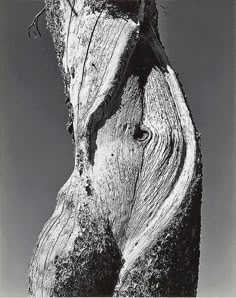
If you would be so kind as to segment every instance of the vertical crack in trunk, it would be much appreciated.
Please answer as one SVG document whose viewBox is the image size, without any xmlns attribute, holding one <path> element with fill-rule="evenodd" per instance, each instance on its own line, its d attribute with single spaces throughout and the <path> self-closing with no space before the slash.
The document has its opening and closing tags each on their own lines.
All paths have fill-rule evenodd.
<svg viewBox="0 0 236 298">
<path fill-rule="evenodd" d="M 126 1 L 116 0 L 98 1 L 76 0 L 72 3 L 75 15 L 66 0 L 46 0 L 48 26 L 51 31 L 60 67 L 64 78 L 71 117 L 69 130 L 73 129 L 75 152 L 75 166 L 71 176 L 58 193 L 56 209 L 41 232 L 31 260 L 29 282 L 29 294 L 36 296 L 195 296 L 197 287 L 199 259 L 201 184 L 202 170 L 199 137 L 186 104 L 183 90 L 171 67 L 159 37 L 158 26 L 158 13 L 153 0 L 134 0 Z"/>
</svg>

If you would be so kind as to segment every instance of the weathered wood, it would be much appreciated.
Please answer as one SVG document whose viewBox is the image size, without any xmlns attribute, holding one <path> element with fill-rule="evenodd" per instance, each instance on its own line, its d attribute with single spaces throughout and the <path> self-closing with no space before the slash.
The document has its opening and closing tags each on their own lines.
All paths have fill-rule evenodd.
<svg viewBox="0 0 236 298">
<path fill-rule="evenodd" d="M 168 60 L 160 41 L 158 30 L 158 14 L 154 0 L 111 0 L 104 1 L 72 0 L 73 10 L 66 0 L 46 0 L 48 26 L 52 34 L 60 67 L 64 76 L 70 117 L 68 128 L 73 136 L 75 148 L 75 166 L 72 175 L 59 192 L 55 211 L 41 232 L 31 261 L 29 283 L 29 293 L 34 296 L 195 296 L 197 287 L 199 256 L 201 188 L 201 155 L 199 145 L 199 136 L 192 121 L 182 88 Z"/>
</svg>

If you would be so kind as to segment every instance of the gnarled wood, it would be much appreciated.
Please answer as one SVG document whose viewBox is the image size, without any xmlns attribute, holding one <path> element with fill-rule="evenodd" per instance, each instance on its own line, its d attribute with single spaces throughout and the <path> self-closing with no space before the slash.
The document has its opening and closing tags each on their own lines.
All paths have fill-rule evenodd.
<svg viewBox="0 0 236 298">
<path fill-rule="evenodd" d="M 75 167 L 71 176 L 59 192 L 55 211 L 41 232 L 31 261 L 29 292 L 34 296 L 195 296 L 197 287 L 199 256 L 201 184 L 201 156 L 199 146 L 199 138 L 195 128 L 180 85 L 161 44 L 158 31 L 158 14 L 154 0 L 136 0 L 124 1 L 120 0 L 100 1 L 74 0 L 73 10 L 66 0 L 46 0 L 48 25 L 52 34 L 60 66 L 62 70 L 66 86 L 67 102 L 70 112 L 69 130 L 73 135 L 75 146 Z"/>
</svg>

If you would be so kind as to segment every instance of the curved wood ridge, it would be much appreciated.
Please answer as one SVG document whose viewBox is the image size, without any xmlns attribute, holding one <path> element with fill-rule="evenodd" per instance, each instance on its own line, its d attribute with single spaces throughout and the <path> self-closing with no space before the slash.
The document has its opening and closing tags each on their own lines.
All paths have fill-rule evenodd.
<svg viewBox="0 0 236 298">
<path fill-rule="evenodd" d="M 74 11 L 66 0 L 46 0 L 48 26 L 52 34 L 59 62 L 64 78 L 70 115 L 69 129 L 73 136 L 75 148 L 75 166 L 72 175 L 58 193 L 55 211 L 41 232 L 31 261 L 29 292 L 33 296 L 195 296 L 197 287 L 199 258 L 201 185 L 201 155 L 199 145 L 199 136 L 192 121 L 182 88 L 165 54 L 158 32 L 158 13 L 153 0 L 109 0 L 105 1 L 71 0 Z"/>
</svg>

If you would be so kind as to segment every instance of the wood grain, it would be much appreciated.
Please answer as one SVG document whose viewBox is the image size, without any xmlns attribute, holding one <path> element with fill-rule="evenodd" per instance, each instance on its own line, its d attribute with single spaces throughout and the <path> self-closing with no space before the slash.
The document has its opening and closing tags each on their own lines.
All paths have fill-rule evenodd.
<svg viewBox="0 0 236 298">
<path fill-rule="evenodd" d="M 73 136 L 75 149 L 75 164 L 73 173 L 59 192 L 54 213 L 44 227 L 40 235 L 31 261 L 29 281 L 29 294 L 36 296 L 196 296 L 199 260 L 201 187 L 202 167 L 198 133 L 193 123 L 182 88 L 170 64 L 160 40 L 158 29 L 158 13 L 154 0 L 113 1 L 90 1 L 82 0 L 73 2 L 75 14 L 66 0 L 46 0 L 48 26 L 52 34 L 58 60 L 64 79 L 70 116 L 69 129 Z"/>
</svg>

